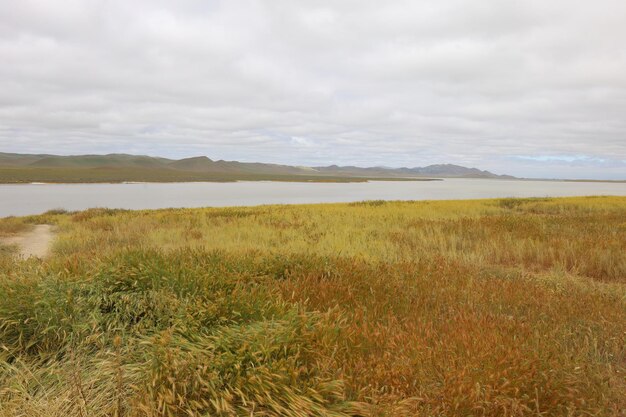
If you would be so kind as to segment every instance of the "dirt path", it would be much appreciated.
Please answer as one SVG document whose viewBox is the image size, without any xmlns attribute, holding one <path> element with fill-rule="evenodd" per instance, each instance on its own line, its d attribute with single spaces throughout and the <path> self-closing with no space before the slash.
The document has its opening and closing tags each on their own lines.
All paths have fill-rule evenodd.
<svg viewBox="0 0 626 417">
<path fill-rule="evenodd" d="M 10 237 L 1 239 L 1 243 L 8 245 L 17 245 L 19 249 L 19 253 L 21 257 L 26 258 L 33 256 L 41 258 L 45 258 L 49 253 L 50 247 L 54 236 L 51 225 L 42 224 L 44 225 L 36 225 L 31 231 Z"/>
</svg>

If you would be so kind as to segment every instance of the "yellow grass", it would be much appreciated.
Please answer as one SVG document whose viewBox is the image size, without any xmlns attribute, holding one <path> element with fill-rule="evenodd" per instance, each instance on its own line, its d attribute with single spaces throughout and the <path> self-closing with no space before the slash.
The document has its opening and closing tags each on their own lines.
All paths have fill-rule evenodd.
<svg viewBox="0 0 626 417">
<path fill-rule="evenodd" d="M 103 415 L 154 416 L 213 415 L 522 416 L 622 415 L 626 405 L 626 197 L 584 197 L 580 198 L 419 202 L 366 202 L 349 204 L 143 211 L 88 210 L 84 212 L 35 216 L 21 220 L 25 223 L 55 222 L 60 234 L 48 261 L 18 261 L 0 253 L 0 365 L 0 415 Z"/>
</svg>

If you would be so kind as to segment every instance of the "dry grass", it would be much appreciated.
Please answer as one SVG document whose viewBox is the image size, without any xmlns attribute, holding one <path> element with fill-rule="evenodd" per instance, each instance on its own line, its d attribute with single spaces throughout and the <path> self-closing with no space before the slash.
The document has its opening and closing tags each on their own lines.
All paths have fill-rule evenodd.
<svg viewBox="0 0 626 417">
<path fill-rule="evenodd" d="M 0 237 L 4 237 L 14 235 L 21 232 L 27 231 L 31 226 L 27 223 L 26 223 L 24 218 L 14 217 L 7 217 L 3 218 L 0 218 Z"/>
<path fill-rule="evenodd" d="M 626 404 L 626 197 L 372 203 L 215 209 L 136 211 L 97 209 L 76 213 L 54 213 L 13 221 L 57 223 L 61 234 L 48 261 L 17 261 L 0 251 L 0 415 L 81 416 L 285 415 L 300 416 L 524 416 L 623 415 Z"/>
</svg>

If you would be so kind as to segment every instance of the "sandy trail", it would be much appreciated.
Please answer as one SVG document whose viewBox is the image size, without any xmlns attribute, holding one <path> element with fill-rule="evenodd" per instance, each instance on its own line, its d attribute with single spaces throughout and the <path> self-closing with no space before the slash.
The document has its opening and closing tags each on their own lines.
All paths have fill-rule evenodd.
<svg viewBox="0 0 626 417">
<path fill-rule="evenodd" d="M 41 258 L 45 258 L 49 253 L 51 244 L 54 237 L 51 225 L 43 224 L 41 225 L 36 225 L 31 231 L 14 236 L 0 239 L 1 243 L 8 245 L 17 245 L 19 249 L 19 253 L 21 257 L 26 258 L 33 256 Z"/>
</svg>

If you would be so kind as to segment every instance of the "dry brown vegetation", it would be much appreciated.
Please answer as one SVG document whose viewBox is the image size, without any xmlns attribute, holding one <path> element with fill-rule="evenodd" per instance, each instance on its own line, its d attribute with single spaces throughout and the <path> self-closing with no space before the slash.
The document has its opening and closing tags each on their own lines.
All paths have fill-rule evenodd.
<svg viewBox="0 0 626 417">
<path fill-rule="evenodd" d="M 31 226 L 25 222 L 23 218 L 13 217 L 8 217 L 0 219 L 0 237 L 9 236 L 28 230 Z"/>
<path fill-rule="evenodd" d="M 77 213 L 54 213 L 15 220 L 0 220 L 0 231 L 15 221 L 22 224 L 56 222 L 61 234 L 48 261 L 19 261 L 0 251 L 0 415 L 79 416 L 282 416 L 526 416 L 624 415 L 626 395 L 626 197 L 564 198 L 429 202 L 365 202 L 349 204 L 212 209 L 137 211 L 95 209 Z"/>
</svg>

